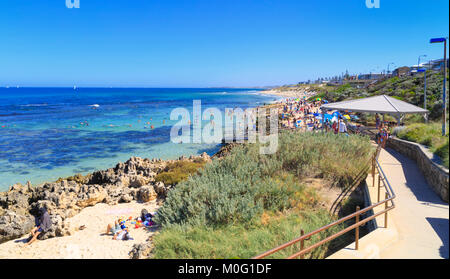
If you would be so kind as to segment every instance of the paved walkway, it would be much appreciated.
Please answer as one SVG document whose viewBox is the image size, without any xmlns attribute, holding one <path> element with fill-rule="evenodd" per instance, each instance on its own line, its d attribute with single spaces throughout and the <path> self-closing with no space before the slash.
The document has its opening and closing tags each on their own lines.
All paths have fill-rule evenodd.
<svg viewBox="0 0 450 279">
<path fill-rule="evenodd" d="M 449 258 L 449 205 L 441 200 L 439 196 L 435 194 L 421 173 L 415 162 L 403 155 L 391 149 L 382 149 L 379 158 L 379 162 L 391 185 L 396 195 L 395 202 L 396 207 L 388 213 L 388 228 L 384 228 L 384 214 L 376 218 L 378 228 L 360 239 L 359 250 L 355 250 L 354 243 L 332 255 L 327 259 L 361 259 L 368 258 L 391 259 L 426 259 Z M 371 202 L 376 204 L 378 194 L 377 187 L 372 187 L 372 177 L 370 174 L 366 181 Z M 384 205 L 376 208 L 375 213 L 379 212 L 384 209 Z M 384 199 L 384 189 L 381 193 L 381 199 Z"/>
<path fill-rule="evenodd" d="M 449 205 L 441 200 L 439 196 L 435 194 L 428 184 L 414 161 L 399 153 L 391 149 L 381 151 L 379 159 L 380 164 L 396 194 L 395 204 L 396 208 L 389 212 L 390 221 L 394 223 L 398 233 L 398 240 L 385 248 L 380 253 L 380 258 L 449 258 Z M 377 223 L 379 226 L 384 224 Z"/>
</svg>

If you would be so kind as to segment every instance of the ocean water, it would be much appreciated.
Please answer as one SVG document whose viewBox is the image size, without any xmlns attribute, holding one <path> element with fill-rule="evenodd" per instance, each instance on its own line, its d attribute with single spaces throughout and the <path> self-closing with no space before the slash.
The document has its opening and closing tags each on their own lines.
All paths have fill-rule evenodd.
<svg viewBox="0 0 450 279">
<path fill-rule="evenodd" d="M 79 173 L 86 174 L 93 171 L 113 167 L 119 162 L 128 160 L 132 155 L 147 158 L 175 159 L 181 156 L 197 155 L 205 152 L 212 155 L 221 147 L 216 144 L 175 144 L 170 141 L 170 129 L 177 121 L 170 121 L 170 113 L 174 108 L 183 107 L 192 112 L 193 100 L 201 100 L 202 111 L 212 106 L 221 109 L 239 107 L 244 109 L 248 107 L 253 107 L 274 101 L 278 97 L 259 94 L 257 89 L 179 89 L 93 88 L 0 88 L 0 191 L 5 191 L 14 183 L 30 181 L 34 185 Z"/>
</svg>

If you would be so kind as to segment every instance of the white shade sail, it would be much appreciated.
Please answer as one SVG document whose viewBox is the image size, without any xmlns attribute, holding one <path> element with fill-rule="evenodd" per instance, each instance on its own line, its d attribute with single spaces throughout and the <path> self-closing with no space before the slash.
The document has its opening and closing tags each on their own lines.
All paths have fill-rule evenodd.
<svg viewBox="0 0 450 279">
<path fill-rule="evenodd" d="M 336 110 L 343 111 L 345 110 L 354 112 L 379 113 L 397 115 L 410 114 L 415 113 L 419 113 L 424 114 L 429 113 L 429 111 L 419 107 L 403 101 L 384 95 L 378 95 L 380 96 L 375 96 L 361 99 L 357 99 L 333 103 L 326 104 L 320 107 L 323 110 Z"/>
</svg>

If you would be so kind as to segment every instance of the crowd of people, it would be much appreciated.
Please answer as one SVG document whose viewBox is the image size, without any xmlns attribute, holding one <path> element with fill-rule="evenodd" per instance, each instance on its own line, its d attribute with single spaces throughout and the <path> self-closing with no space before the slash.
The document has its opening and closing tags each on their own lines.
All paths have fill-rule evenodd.
<svg viewBox="0 0 450 279">
<path fill-rule="evenodd" d="M 346 120 L 339 112 L 332 113 L 332 118 L 327 118 L 323 121 L 322 119 L 323 115 L 319 108 L 327 102 L 319 98 L 314 101 L 308 101 L 305 99 L 295 98 L 297 99 L 287 99 L 282 102 L 283 106 L 281 114 L 281 124 L 282 128 L 291 129 L 298 129 L 302 131 L 318 131 L 323 129 L 328 132 L 331 131 L 336 134 L 341 133 L 347 134 L 348 132 Z"/>
<path fill-rule="evenodd" d="M 362 124 L 352 123 L 350 115 L 343 115 L 339 112 L 336 111 L 331 114 L 322 114 L 320 107 L 328 101 L 318 98 L 313 101 L 306 100 L 306 97 L 301 98 L 289 98 L 281 101 L 282 107 L 280 113 L 281 123 L 281 127 L 285 129 L 292 129 L 299 130 L 304 132 L 309 131 L 317 131 L 322 130 L 336 134 L 342 133 L 348 135 L 350 126 L 352 132 L 356 134 L 361 134 L 363 130 Z M 377 132 L 376 137 L 376 142 L 384 148 L 387 140 L 390 136 L 388 123 L 381 121 L 379 114 L 375 114 Z M 356 119 L 357 119 L 356 115 L 351 117 Z"/>
<path fill-rule="evenodd" d="M 313 102 L 308 102 L 307 100 L 298 98 L 294 99 L 292 98 L 283 101 L 283 106 L 281 116 L 281 124 L 283 128 L 294 129 L 300 129 L 304 131 L 313 131 L 321 129 L 322 125 L 320 120 L 315 117 L 319 114 L 320 107 L 323 103 L 323 100 L 317 100 Z"/>
</svg>

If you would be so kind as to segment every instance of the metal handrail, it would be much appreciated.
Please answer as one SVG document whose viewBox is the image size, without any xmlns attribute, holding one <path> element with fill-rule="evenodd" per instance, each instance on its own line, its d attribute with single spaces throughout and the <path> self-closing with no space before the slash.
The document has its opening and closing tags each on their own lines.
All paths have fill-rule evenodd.
<svg viewBox="0 0 450 279">
<path fill-rule="evenodd" d="M 380 193 L 381 185 L 382 180 L 382 184 L 385 189 L 385 199 L 381 201 L 378 198 L 378 202 L 372 205 L 362 209 L 357 208 L 356 212 L 355 212 L 305 235 L 301 230 L 301 236 L 297 238 L 272 249 L 254 257 L 251 259 L 261 259 L 295 244 L 299 242 L 301 243 L 301 250 L 288 257 L 287 259 L 291 259 L 299 257 L 303 258 L 304 254 L 332 240 L 353 229 L 356 229 L 355 240 L 355 247 L 358 251 L 359 231 L 359 227 L 385 213 L 385 226 L 387 229 L 387 212 L 395 208 L 394 200 L 396 196 L 388 180 L 377 159 L 380 151 L 380 146 L 378 146 L 377 150 L 371 158 L 372 164 L 372 175 L 375 176 L 375 170 L 377 170 L 379 175 L 378 186 L 378 193 Z M 304 241 L 321 232 L 344 222 L 353 218 L 356 218 L 356 223 L 322 240 L 304 249 Z M 362 220 L 359 220 L 360 215 L 383 204 L 385 205 L 384 210 Z M 375 179 L 372 186 L 375 187 Z M 388 202 L 390 202 L 391 206 L 388 206 Z"/>
</svg>

